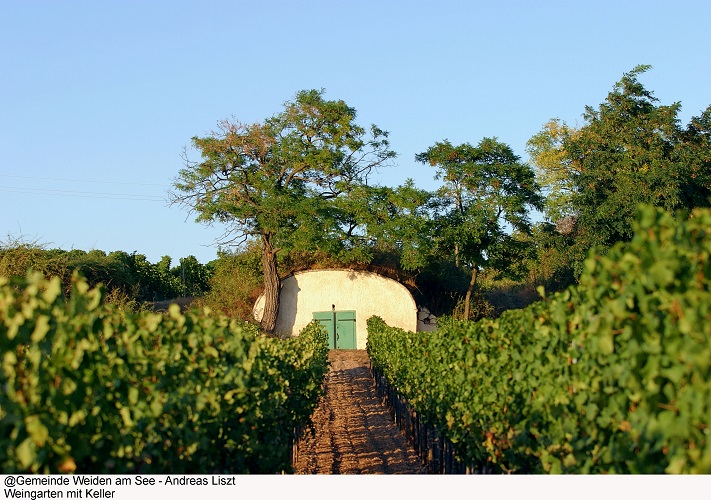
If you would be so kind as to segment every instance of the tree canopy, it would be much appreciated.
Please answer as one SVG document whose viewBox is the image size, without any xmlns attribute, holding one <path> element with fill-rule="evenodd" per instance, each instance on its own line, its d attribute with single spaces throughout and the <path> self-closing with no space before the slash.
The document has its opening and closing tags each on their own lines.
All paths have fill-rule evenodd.
<svg viewBox="0 0 711 500">
<path fill-rule="evenodd" d="M 628 241 L 632 236 L 632 226 L 639 203 L 654 205 L 671 211 L 688 210 L 695 207 L 708 206 L 711 202 L 711 174 L 709 130 L 711 106 L 699 117 L 694 118 L 686 129 L 681 127 L 678 117 L 682 104 L 661 105 L 637 78 L 651 67 L 642 65 L 625 74 L 608 95 L 605 101 L 596 108 L 587 106 L 583 115 L 584 123 L 579 129 L 571 129 L 557 119 L 548 122 L 542 131 L 528 141 L 528 151 L 538 170 L 538 178 L 548 190 L 547 213 L 552 220 L 567 229 L 575 239 L 575 260 L 581 262 L 591 247 L 608 248 L 617 241 Z"/>
<path fill-rule="evenodd" d="M 203 138 L 193 137 L 193 146 L 200 151 L 202 160 L 198 162 L 187 161 L 174 184 L 176 191 L 173 199 L 196 213 L 198 222 L 224 222 L 226 229 L 222 243 L 243 243 L 255 238 L 261 244 L 266 298 L 262 327 L 267 331 L 273 331 L 278 311 L 279 280 L 276 255 L 278 251 L 291 248 L 337 252 L 349 250 L 348 224 L 349 216 L 336 201 L 364 185 L 373 169 L 386 165 L 396 154 L 389 149 L 388 133 L 374 125 L 367 130 L 355 123 L 356 110 L 341 100 L 325 100 L 323 90 L 305 90 L 297 93 L 294 99 L 285 103 L 283 111 L 259 123 L 248 125 L 232 120 L 221 121 L 217 132 Z"/>
<path fill-rule="evenodd" d="M 624 74 L 601 105 L 585 107 L 582 125 L 573 129 L 560 119 L 549 120 L 526 144 L 535 171 L 499 139 L 487 137 L 475 145 L 439 141 L 414 158 L 435 168 L 442 187 L 432 193 L 418 188 L 411 179 L 396 188 L 369 183 L 373 170 L 390 163 L 396 155 L 389 147 L 388 133 L 374 125 L 367 129 L 355 124 L 356 111 L 341 100 L 325 100 L 324 91 L 304 90 L 285 103 L 282 111 L 258 123 L 245 124 L 233 119 L 220 122 L 217 131 L 203 137 L 193 137 L 193 146 L 201 155 L 200 161 L 187 160 L 175 183 L 174 201 L 188 207 L 202 223 L 224 223 L 225 235 L 219 242 L 233 247 L 245 243 L 260 249 L 266 299 L 262 327 L 271 332 L 278 313 L 279 275 L 276 268 L 306 256 L 354 266 L 380 261 L 413 279 L 422 274 L 452 283 L 468 307 L 481 270 L 491 277 L 549 276 L 562 285 L 572 282 L 590 248 L 604 249 L 631 237 L 633 221 L 639 204 L 651 204 L 676 212 L 711 205 L 711 106 L 684 127 L 679 123 L 680 102 L 662 106 L 638 79 L 650 66 L 639 66 Z M 547 220 L 532 231 L 531 210 L 544 208 Z"/>
<path fill-rule="evenodd" d="M 218 309 L 249 318 L 262 281 L 267 305 L 262 320 L 263 330 L 272 331 L 279 310 L 279 275 L 314 267 L 348 267 L 379 272 L 403 282 L 424 305 L 440 314 L 456 314 L 471 303 L 485 311 L 494 310 L 482 301 L 496 296 L 495 289 L 513 284 L 532 291 L 524 300 L 535 300 L 537 285 L 558 291 L 576 282 L 585 258 L 594 247 L 601 255 L 616 242 L 629 240 L 639 205 L 660 206 L 683 220 L 695 208 L 711 206 L 711 105 L 684 125 L 680 123 L 681 102 L 663 106 L 639 80 L 650 67 L 642 65 L 624 74 L 599 106 L 585 106 L 582 125 L 571 127 L 558 118 L 550 119 L 526 146 L 536 173 L 499 139 L 486 137 L 476 144 L 440 141 L 415 156 L 416 161 L 432 166 L 442 187 L 431 192 L 420 188 L 410 179 L 395 188 L 373 183 L 372 172 L 394 160 L 387 132 L 374 125 L 366 129 L 356 123 L 356 110 L 341 100 L 326 100 L 324 90 L 300 90 L 278 113 L 250 125 L 233 118 L 219 121 L 215 132 L 191 139 L 198 160 L 194 162 L 186 149 L 183 167 L 174 181 L 173 202 L 188 208 L 202 223 L 223 225 L 218 262 L 202 266 L 192 255 L 173 264 L 167 255 L 154 265 L 139 253 L 47 249 L 20 241 L 0 246 L 0 275 L 20 276 L 31 267 L 61 278 L 65 288 L 71 286 L 72 272 L 79 272 L 92 284 L 103 282 L 117 303 L 131 305 L 211 292 L 207 298 Z M 529 214 L 545 201 L 546 220 L 532 225 Z M 481 292 L 473 296 L 479 278 Z"/>
<path fill-rule="evenodd" d="M 530 232 L 529 209 L 541 207 L 542 201 L 533 171 L 527 164 L 523 163 L 510 147 L 494 138 L 484 138 L 475 147 L 468 143 L 454 146 L 447 140 L 437 143 L 416 156 L 417 160 L 437 168 L 436 177 L 443 180 L 443 185 L 438 194 L 442 208 L 439 219 L 437 240 L 441 251 L 450 251 L 457 267 L 466 266 L 471 272 L 471 280 L 465 299 L 465 318 L 469 317 L 469 302 L 475 286 L 478 274 L 482 267 L 492 267 L 502 273 L 506 272 L 519 246 L 519 241 L 511 236 L 513 231 Z"/>
</svg>

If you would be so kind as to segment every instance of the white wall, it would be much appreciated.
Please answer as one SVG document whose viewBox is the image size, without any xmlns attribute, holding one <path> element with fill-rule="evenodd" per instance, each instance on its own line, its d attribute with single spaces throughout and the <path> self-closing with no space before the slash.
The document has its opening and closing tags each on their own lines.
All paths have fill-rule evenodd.
<svg viewBox="0 0 711 500">
<path fill-rule="evenodd" d="M 331 311 L 333 305 L 337 311 L 356 310 L 356 339 L 358 349 L 365 349 L 367 338 L 367 319 L 374 315 L 380 316 L 388 325 L 415 332 L 417 328 L 417 307 L 411 294 L 401 283 L 374 273 L 360 271 L 331 269 L 299 272 L 282 280 L 279 312 L 275 332 L 282 334 L 297 334 L 313 319 L 312 312 Z M 259 321 L 263 315 L 264 299 L 262 294 L 254 305 L 254 317 Z"/>
</svg>

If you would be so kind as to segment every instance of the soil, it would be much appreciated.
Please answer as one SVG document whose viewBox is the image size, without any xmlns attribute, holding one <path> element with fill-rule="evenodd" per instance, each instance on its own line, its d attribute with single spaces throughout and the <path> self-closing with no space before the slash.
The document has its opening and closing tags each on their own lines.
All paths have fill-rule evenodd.
<svg viewBox="0 0 711 500">
<path fill-rule="evenodd" d="M 365 350 L 332 350 L 329 355 L 330 367 L 325 383 L 325 394 L 312 418 L 312 427 L 305 429 L 294 465 L 294 474 L 426 474 L 426 469 L 421 463 L 410 443 L 394 422 L 389 412 L 376 394 L 370 370 L 370 360 Z"/>
</svg>

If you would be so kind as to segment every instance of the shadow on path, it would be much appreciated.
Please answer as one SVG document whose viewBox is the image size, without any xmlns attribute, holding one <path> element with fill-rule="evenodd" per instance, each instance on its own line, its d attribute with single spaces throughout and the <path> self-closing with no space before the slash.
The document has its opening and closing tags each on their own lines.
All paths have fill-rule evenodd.
<svg viewBox="0 0 711 500">
<path fill-rule="evenodd" d="M 427 472 L 406 438 L 393 421 L 388 410 L 381 402 L 375 392 L 367 352 L 362 350 L 332 350 L 329 355 L 331 365 L 325 381 L 325 395 L 312 417 L 313 427 L 305 432 L 299 447 L 298 457 L 294 466 L 294 474 L 423 474 Z"/>
</svg>

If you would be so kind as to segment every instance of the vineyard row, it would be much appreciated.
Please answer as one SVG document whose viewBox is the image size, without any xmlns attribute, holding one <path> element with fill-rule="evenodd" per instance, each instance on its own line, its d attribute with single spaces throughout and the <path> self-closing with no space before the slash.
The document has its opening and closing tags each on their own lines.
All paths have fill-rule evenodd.
<svg viewBox="0 0 711 500">
<path fill-rule="evenodd" d="M 711 210 L 699 210 L 682 222 L 659 210 L 649 208 L 642 214 L 631 243 L 614 247 L 605 255 L 590 255 L 578 285 L 520 310 L 509 311 L 496 319 L 485 319 L 478 322 L 444 322 L 436 332 L 407 332 L 387 326 L 378 316 L 368 319 L 368 350 L 373 368 L 385 377 L 398 396 L 404 398 L 421 420 L 452 445 L 456 459 L 475 470 L 509 473 L 625 473 L 644 474 L 711 473 Z"/>
<path fill-rule="evenodd" d="M 37 273 L 13 282 L 0 277 L 0 349 L 2 366 L 0 394 L 0 469 L 7 473 L 272 473 L 290 470 L 293 430 L 306 423 L 317 403 L 327 368 L 328 349 L 325 334 L 313 323 L 297 337 L 285 340 L 260 336 L 254 327 L 206 311 L 181 314 L 176 305 L 165 314 L 121 310 L 103 302 L 103 287 L 90 289 L 84 280 L 75 279 L 69 300 L 64 299 L 59 278 L 47 280 Z"/>
</svg>

